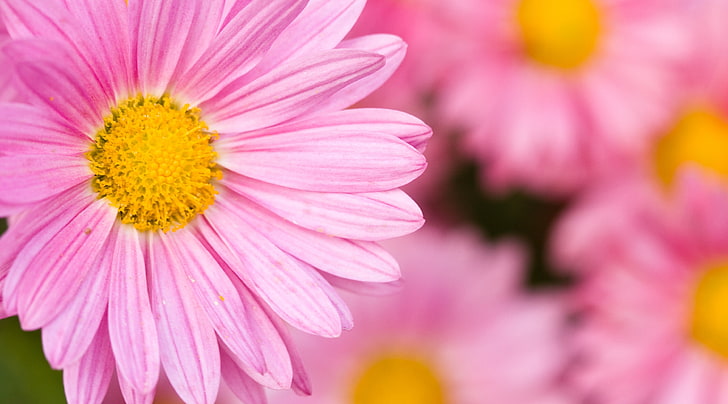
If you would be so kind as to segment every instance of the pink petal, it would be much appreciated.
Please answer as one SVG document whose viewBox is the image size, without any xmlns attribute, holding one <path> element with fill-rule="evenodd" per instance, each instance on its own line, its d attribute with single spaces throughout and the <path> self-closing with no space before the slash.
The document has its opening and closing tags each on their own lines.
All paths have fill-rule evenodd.
<svg viewBox="0 0 728 404">
<path fill-rule="evenodd" d="M 219 255 L 251 290 L 285 320 L 303 331 L 329 337 L 339 336 L 341 330 L 341 322 L 338 313 L 326 294 L 306 272 L 303 268 L 304 264 L 282 251 L 246 222 L 242 216 L 235 213 L 222 200 L 207 209 L 205 215 L 211 228 L 217 234 L 205 234 L 207 240 Z M 232 221 L 236 226 L 228 226 Z"/>
<path fill-rule="evenodd" d="M 177 86 L 177 91 L 188 96 L 189 101 L 196 103 L 209 98 L 226 85 L 245 74 L 257 64 L 283 29 L 297 16 L 306 4 L 306 0 L 252 0 L 229 21 L 202 56 L 198 60 L 179 80 L 182 86 Z"/>
<path fill-rule="evenodd" d="M 11 219 L 8 231 L 0 240 L 0 268 L 10 268 L 2 293 L 7 310 L 17 312 L 17 298 L 19 291 L 18 286 L 27 268 L 42 248 L 81 211 L 87 208 L 96 197 L 92 192 L 77 187 L 62 193 L 55 197 L 36 205 Z"/>
<path fill-rule="evenodd" d="M 58 155 L 80 155 L 89 150 L 90 140 L 84 135 L 59 120 L 56 115 L 49 111 L 23 104 L 0 104 L 0 150 L 9 155 L 31 154 Z"/>
<path fill-rule="evenodd" d="M 84 281 L 82 285 L 67 308 L 42 329 L 43 349 L 50 366 L 57 369 L 66 367 L 70 364 L 75 362 L 86 352 L 98 330 L 107 308 L 109 287 L 108 282 L 111 269 L 111 254 L 101 254 L 97 259 L 94 269 Z"/>
<path fill-rule="evenodd" d="M 142 394 L 150 392 L 156 386 L 160 366 L 158 338 L 149 298 L 146 266 L 139 233 L 133 226 L 118 223 L 115 227 L 116 239 L 110 247 L 112 256 L 108 303 L 109 338 L 117 361 L 117 371 L 130 385 L 135 390 Z"/>
<path fill-rule="evenodd" d="M 288 349 L 281 335 L 273 323 L 274 319 L 269 315 L 265 308 L 235 274 L 230 271 L 230 277 L 238 293 L 251 314 L 252 322 L 256 328 L 256 334 L 260 341 L 266 341 L 260 345 L 266 360 L 267 370 L 265 375 L 250 372 L 248 365 L 239 361 L 234 356 L 230 357 L 236 361 L 238 367 L 246 373 L 248 377 L 257 383 L 266 387 L 277 389 L 285 389 L 290 388 L 293 375 Z M 208 225 L 204 232 L 209 234 L 212 230 Z"/>
<path fill-rule="evenodd" d="M 284 64 L 250 83 L 246 83 L 241 86 L 231 85 L 211 99 L 202 103 L 200 107 L 206 113 L 205 118 L 212 128 L 220 132 L 237 132 L 272 126 L 299 116 L 314 109 L 340 89 L 369 75 L 383 66 L 384 61 L 382 56 L 364 52 L 347 50 L 334 50 L 295 60 L 295 63 Z"/>
<path fill-rule="evenodd" d="M 18 296 L 18 311 L 21 325 L 27 330 L 39 328 L 47 324 L 68 306 L 96 261 L 96 257 L 101 253 L 109 236 L 110 230 L 116 218 L 116 212 L 103 200 L 96 200 L 76 216 L 72 221 L 53 236 L 26 268 L 18 286 L 23 293 Z"/>
<path fill-rule="evenodd" d="M 357 281 L 350 279 L 342 278 L 325 273 L 322 274 L 328 283 L 337 288 L 361 295 L 378 296 L 387 296 L 401 291 L 404 284 L 401 278 L 395 281 L 382 283 L 378 283 Z"/>
<path fill-rule="evenodd" d="M 226 134 L 216 142 L 216 147 L 223 149 L 234 149 L 245 145 L 249 139 L 274 133 L 297 132 L 303 132 L 311 130 L 334 131 L 341 133 L 377 133 L 393 135 L 401 139 L 415 148 L 420 152 L 424 151 L 427 142 L 432 135 L 432 129 L 416 117 L 403 112 L 387 109 L 361 108 L 357 109 L 349 109 L 321 115 L 317 115 L 310 118 L 270 128 L 236 134 Z"/>
<path fill-rule="evenodd" d="M 80 36 L 85 45 L 84 58 L 95 72 L 99 81 L 108 90 L 108 94 L 118 97 L 128 96 L 132 86 L 130 50 L 129 14 L 126 2 L 122 0 L 99 1 L 93 0 L 75 0 L 66 2 L 67 7 L 77 17 L 74 21 L 73 32 Z"/>
<path fill-rule="evenodd" d="M 0 189 L 4 190 L 0 197 L 0 201 L 10 204 L 28 204 L 40 201 L 62 192 L 89 180 L 93 175 L 85 158 L 79 156 L 51 155 L 47 154 L 29 155 L 16 155 L 0 156 Z"/>
<path fill-rule="evenodd" d="M 296 189 L 320 192 L 370 192 L 390 190 L 405 185 L 421 175 L 426 166 L 425 156 L 409 145 L 393 135 L 364 131 L 352 132 L 350 128 L 326 127 L 280 133 L 273 133 L 247 138 L 245 143 L 228 150 L 221 149 L 219 164 L 240 174 L 266 182 Z"/>
<path fill-rule="evenodd" d="M 79 131 L 83 133 L 95 133 L 103 124 L 103 116 L 108 112 L 111 105 L 109 99 L 101 92 L 89 87 L 83 79 L 79 79 L 79 74 L 68 69 L 68 67 L 42 61 L 18 63 L 17 74 L 37 103 L 41 103 L 48 106 Z"/>
<path fill-rule="evenodd" d="M 291 189 L 264 183 L 231 173 L 225 173 L 223 184 L 229 188 L 295 224 L 326 235 L 345 238 L 373 241 L 396 237 L 411 233 L 421 227 L 424 223 L 421 211 L 414 201 L 400 190 L 356 194 L 344 193 L 319 193 Z"/>
<path fill-rule="evenodd" d="M 63 375 L 65 394 L 69 404 L 90 404 L 101 403 L 107 391 L 114 369 L 114 361 L 108 337 L 106 320 L 104 320 L 98 330 L 88 350 L 78 362 L 64 369 Z"/>
<path fill-rule="evenodd" d="M 229 357 L 226 353 L 221 352 L 221 367 L 222 375 L 227 385 L 235 395 L 238 398 L 245 404 L 267 404 L 266 396 L 262 386 L 252 379 L 236 365 L 235 361 Z"/>
<path fill-rule="evenodd" d="M 400 277 L 399 267 L 396 261 L 383 249 L 373 242 L 364 242 L 335 237 L 301 227 L 272 213 L 256 204 L 241 202 L 235 204 L 237 211 L 249 218 L 251 225 L 274 240 L 279 248 L 302 261 L 307 263 L 320 270 L 325 271 L 337 276 L 357 280 L 375 282 L 386 282 L 395 280 Z M 236 196 L 231 196 L 234 201 Z"/>
<path fill-rule="evenodd" d="M 332 97 L 328 101 L 321 109 L 328 111 L 336 111 L 350 106 L 360 101 L 377 89 L 390 78 L 399 66 L 404 58 L 407 47 L 404 41 L 395 35 L 377 34 L 346 40 L 339 44 L 338 48 L 343 49 L 356 49 L 383 55 L 387 59 L 383 68 L 358 82 L 348 86 Z"/>
<path fill-rule="evenodd" d="M 188 231 L 180 230 L 171 237 L 166 238 L 168 248 L 185 263 L 183 268 L 186 276 L 177 280 L 189 283 L 191 289 L 195 294 L 200 305 L 211 321 L 219 338 L 239 361 L 246 363 L 253 370 L 259 373 L 265 372 L 265 361 L 251 324 L 248 311 L 231 281 L 215 259 L 198 239 Z"/>
<path fill-rule="evenodd" d="M 361 13 L 364 6 L 365 0 L 342 0 L 338 1 L 318 0 L 309 0 L 304 9 L 299 15 L 283 32 L 276 40 L 263 60 L 255 70 L 256 74 L 262 74 L 269 71 L 287 60 L 293 59 L 304 55 L 334 48 L 348 33 Z"/>
<path fill-rule="evenodd" d="M 220 364 L 219 349 L 213 326 L 198 303 L 197 299 L 188 282 L 184 280 L 183 269 L 184 265 L 168 246 L 168 241 L 160 232 L 149 236 L 149 254 L 151 281 L 151 303 L 156 318 L 157 329 L 160 340 L 160 355 L 162 364 L 172 386 L 183 401 L 198 403 L 213 403 L 218 392 L 220 377 Z"/>
<path fill-rule="evenodd" d="M 117 369 L 117 377 L 120 390 L 126 404 L 153 404 L 156 392 L 156 384 L 149 392 L 143 392 L 135 388 L 132 384 L 119 374 L 118 366 Z"/>
<path fill-rule="evenodd" d="M 218 1 L 190 0 L 181 6 L 175 2 L 161 0 L 136 0 L 129 4 L 133 37 L 131 51 L 136 60 L 141 90 L 146 93 L 161 94 L 169 91 L 173 76 L 187 70 L 212 42 L 222 16 L 224 2 Z"/>
</svg>

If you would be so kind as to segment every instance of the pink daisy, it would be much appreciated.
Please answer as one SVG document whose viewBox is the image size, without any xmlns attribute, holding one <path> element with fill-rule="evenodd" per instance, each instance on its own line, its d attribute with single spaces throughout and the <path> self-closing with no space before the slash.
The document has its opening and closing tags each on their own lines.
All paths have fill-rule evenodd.
<svg viewBox="0 0 728 404">
<path fill-rule="evenodd" d="M 443 4 L 442 16 L 450 16 L 454 26 L 461 34 L 462 50 L 458 68 L 451 72 L 442 105 L 447 115 L 463 124 L 467 131 L 466 149 L 481 163 L 486 184 L 494 189 L 518 186 L 549 194 L 572 192 L 630 160 L 648 145 L 654 130 L 668 118 L 681 82 L 680 72 L 689 56 L 692 42 L 680 9 L 654 0 L 499 0 L 493 1 L 461 0 Z"/>
<path fill-rule="evenodd" d="M 608 255 L 617 253 L 624 234 L 639 234 L 656 226 L 671 214 L 674 196 L 683 193 L 684 181 L 701 181 L 728 188 L 728 81 L 728 53 L 725 45 L 723 23 L 728 14 L 728 3 L 721 0 L 690 2 L 685 8 L 686 16 L 693 24 L 694 30 L 702 39 L 691 65 L 685 90 L 677 100 L 679 107 L 669 120 L 654 133 L 654 139 L 632 163 L 614 167 L 611 177 L 593 187 L 568 210 L 557 227 L 553 243 L 554 254 L 561 266 L 579 269 L 592 268 Z"/>
<path fill-rule="evenodd" d="M 370 93 L 392 73 L 406 46 L 397 36 L 376 35 L 342 41 L 363 7 L 363 1 L 286 0 L 188 1 L 184 7 L 164 0 L 55 1 L 3 0 L 0 4 L 12 40 L 3 49 L 17 65 L 18 85 L 30 98 L 28 104 L 0 104 L 0 185 L 0 216 L 12 215 L 8 232 L 0 240 L 0 277 L 3 312 L 18 316 L 25 330 L 42 328 L 45 354 L 53 368 L 63 369 L 67 398 L 70 403 L 99 403 L 115 369 L 126 401 L 147 402 L 152 397 L 161 368 L 185 403 L 213 403 L 221 378 L 245 401 L 260 396 L 264 386 L 308 391 L 308 385 L 279 319 L 312 334 L 333 337 L 353 325 L 350 313 L 331 285 L 392 281 L 399 277 L 398 265 L 375 241 L 410 233 L 424 223 L 417 205 L 397 188 L 417 177 L 426 167 L 421 151 L 432 131 L 418 119 L 398 111 L 371 109 L 342 110 Z"/>
<path fill-rule="evenodd" d="M 400 262 L 405 276 L 402 291 L 388 296 L 352 296 L 348 300 L 357 319 L 357 329 L 336 340 L 303 339 L 299 346 L 313 382 L 314 391 L 311 397 L 296 397 L 288 392 L 270 395 L 273 403 L 362 404 L 469 403 L 550 404 L 571 402 L 557 388 L 556 383 L 566 359 L 562 348 L 564 313 L 562 303 L 553 295 L 527 296 L 520 287 L 525 257 L 520 246 L 510 241 L 488 246 L 473 232 L 424 229 L 413 235 L 392 241 L 388 246 Z"/>
<path fill-rule="evenodd" d="M 598 404 L 643 404 L 728 403 L 728 324 L 725 320 L 728 306 L 728 237 L 725 230 L 728 226 L 728 195 L 725 190 L 692 177 L 685 180 L 668 216 L 664 214 L 660 227 L 654 226 L 634 234 L 631 228 L 622 228 L 613 245 L 602 245 L 605 250 L 618 250 L 620 254 L 604 254 L 597 271 L 589 271 L 577 291 L 576 303 L 583 312 L 583 321 L 574 341 L 579 357 L 571 378 L 586 402 Z"/>
</svg>

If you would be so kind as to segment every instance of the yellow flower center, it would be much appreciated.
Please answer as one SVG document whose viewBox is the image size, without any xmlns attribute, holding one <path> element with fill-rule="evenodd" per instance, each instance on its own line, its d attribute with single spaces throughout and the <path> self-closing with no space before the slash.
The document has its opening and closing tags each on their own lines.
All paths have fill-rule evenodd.
<svg viewBox="0 0 728 404">
<path fill-rule="evenodd" d="M 671 130 L 658 141 L 654 153 L 654 163 L 655 173 L 663 185 L 668 186 L 672 184 L 677 173 L 682 166 L 692 163 L 727 180 L 728 180 L 728 121 L 720 114 L 711 108 L 705 107 L 697 107 L 686 110 Z"/>
<path fill-rule="evenodd" d="M 357 379 L 353 392 L 353 404 L 445 404 L 445 398 L 443 386 L 438 376 L 429 365 L 418 359 L 408 356 L 388 355 L 379 358 L 366 366 Z"/>
<path fill-rule="evenodd" d="M 728 262 L 722 262 L 717 265 L 709 266 L 697 283 L 694 295 L 693 308 L 690 321 L 690 334 L 693 339 L 714 352 L 728 359 Z"/>
<path fill-rule="evenodd" d="M 552 67 L 568 70 L 580 67 L 593 55 L 597 47 L 602 31 L 602 20 L 600 12 L 593 0 L 520 0 L 517 7 L 516 16 L 520 37 L 525 52 L 533 61 Z"/>
<path fill-rule="evenodd" d="M 94 175 L 92 186 L 101 198 L 106 198 L 118 209 L 121 222 L 130 224 L 140 231 L 175 230 L 183 227 L 214 202 L 216 191 L 213 186 L 213 180 L 221 178 L 222 174 L 215 162 L 217 155 L 211 144 L 215 136 L 200 118 L 200 109 L 177 105 L 168 96 L 156 97 L 140 95 L 119 103 L 104 120 L 104 127 L 97 132 L 93 145 L 86 155 L 90 162 L 90 167 Z"/>
</svg>

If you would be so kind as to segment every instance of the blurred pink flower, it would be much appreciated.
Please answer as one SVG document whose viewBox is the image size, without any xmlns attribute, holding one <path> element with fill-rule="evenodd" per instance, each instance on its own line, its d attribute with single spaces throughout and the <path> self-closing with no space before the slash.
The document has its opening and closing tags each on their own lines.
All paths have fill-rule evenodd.
<svg viewBox="0 0 728 404">
<path fill-rule="evenodd" d="M 342 40 L 358 16 L 364 0 L 338 1 L 313 0 L 189 1 L 182 7 L 166 0 L 52 1 L 8 0 L 0 3 L 12 40 L 3 48 L 17 65 L 18 84 L 29 97 L 30 104 L 8 103 L 0 106 L 0 216 L 13 215 L 8 232 L 0 239 L 1 309 L 8 315 L 17 314 L 25 330 L 42 328 L 45 355 L 52 366 L 63 370 L 67 398 L 70 403 L 92 403 L 101 400 L 115 369 L 127 402 L 146 402 L 152 398 L 161 367 L 184 402 L 213 403 L 221 378 L 245 401 L 260 398 L 263 386 L 308 391 L 308 385 L 282 329 L 281 319 L 306 332 L 331 337 L 352 326 L 351 314 L 330 283 L 389 282 L 399 278 L 399 266 L 375 241 L 411 233 L 424 223 L 419 207 L 398 188 L 420 175 L 426 164 L 421 152 L 432 131 L 415 117 L 391 109 L 346 109 L 379 86 L 395 70 L 406 45 L 396 36 L 380 35 Z"/>
<path fill-rule="evenodd" d="M 601 261 L 622 253 L 620 249 L 641 248 L 645 254 L 647 246 L 643 244 L 629 245 L 622 240 L 626 234 L 638 238 L 640 233 L 658 231 L 675 212 L 673 199 L 684 192 L 685 182 L 703 182 L 728 189 L 728 71 L 728 49 L 724 39 L 723 22 L 728 16 L 728 3 L 721 0 L 705 0 L 685 4 L 686 19 L 690 21 L 694 31 L 702 40 L 690 67 L 687 84 L 681 97 L 676 99 L 679 106 L 670 119 L 655 132 L 653 142 L 630 164 L 614 167 L 614 174 L 585 192 L 565 213 L 556 227 L 552 241 L 554 257 L 560 267 L 585 270 L 597 267 Z"/>
<path fill-rule="evenodd" d="M 570 402 L 556 390 L 556 383 L 566 359 L 562 349 L 565 315 L 560 300 L 554 295 L 531 296 L 520 290 L 525 259 L 521 246 L 510 241 L 488 246 L 471 231 L 442 231 L 426 228 L 413 235 L 386 243 L 403 267 L 404 281 L 401 292 L 386 297 L 352 296 L 348 301 L 357 320 L 356 330 L 336 340 L 303 339 L 299 345 L 314 387 L 312 397 L 295 397 L 287 391 L 272 395 L 272 403 L 365 404 L 453 403 L 460 404 L 508 403 L 513 404 L 531 403 L 538 404 Z"/>
<path fill-rule="evenodd" d="M 650 0 L 499 0 L 495 1 L 459 0 L 442 4 L 441 16 L 450 16 L 454 26 L 461 34 L 459 68 L 450 73 L 441 106 L 449 117 L 464 124 L 468 132 L 465 148 L 482 164 L 485 184 L 495 190 L 516 186 L 547 194 L 567 193 L 577 190 L 640 155 L 676 106 L 676 95 L 680 94 L 685 64 L 691 55 L 693 42 L 681 8 Z"/>
<path fill-rule="evenodd" d="M 574 294 L 576 306 L 583 314 L 580 328 L 573 339 L 578 358 L 569 378 L 585 402 L 600 404 L 645 404 L 722 403 L 728 401 L 728 324 L 725 320 L 728 308 L 728 211 L 728 194 L 721 188 L 693 176 L 686 178 L 660 228 L 651 225 L 633 233 L 638 226 L 612 226 L 612 231 L 617 232 L 609 244 L 599 246 L 605 250 L 597 270 L 583 271 L 583 280 Z"/>
</svg>

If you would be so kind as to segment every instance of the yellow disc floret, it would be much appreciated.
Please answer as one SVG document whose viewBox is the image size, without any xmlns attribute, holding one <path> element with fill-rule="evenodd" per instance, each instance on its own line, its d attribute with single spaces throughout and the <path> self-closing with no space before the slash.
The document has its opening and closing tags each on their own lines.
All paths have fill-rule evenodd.
<svg viewBox="0 0 728 404">
<path fill-rule="evenodd" d="M 444 404 L 446 400 L 442 382 L 437 374 L 428 364 L 416 357 L 393 355 L 385 355 L 368 364 L 356 380 L 353 391 L 353 404 Z"/>
<path fill-rule="evenodd" d="M 186 105 L 178 105 L 167 96 L 156 97 L 140 95 L 119 103 L 104 120 L 104 127 L 98 131 L 91 149 L 87 154 L 94 175 L 92 186 L 101 198 L 107 198 L 117 210 L 122 223 L 130 224 L 140 231 L 175 230 L 183 227 L 214 202 L 216 191 L 213 185 L 214 180 L 221 178 L 222 174 L 215 161 L 217 156 L 211 144 L 216 136 L 200 118 L 200 110 Z"/>
<path fill-rule="evenodd" d="M 598 45 L 602 32 L 602 18 L 601 13 L 593 0 L 519 0 L 516 12 L 517 25 L 524 51 L 533 61 L 552 67 L 569 70 L 582 66 L 594 53 Z"/>
<path fill-rule="evenodd" d="M 728 120 L 716 110 L 707 106 L 698 106 L 687 109 L 678 120 L 672 129 L 659 140 L 655 148 L 654 163 L 656 174 L 660 181 L 667 186 L 671 185 L 680 168 L 688 164 L 693 164 L 723 179 L 728 181 Z"/>
<path fill-rule="evenodd" d="M 728 262 L 723 262 L 716 265 L 711 265 L 707 267 L 698 282 L 693 295 L 693 307 L 690 320 L 690 333 L 693 339 L 715 353 L 728 359 Z"/>
</svg>

